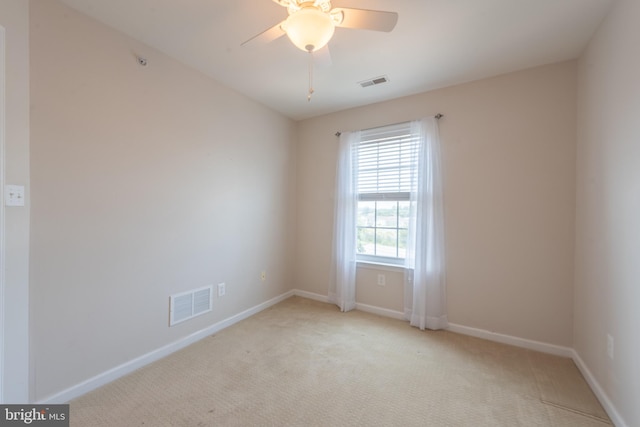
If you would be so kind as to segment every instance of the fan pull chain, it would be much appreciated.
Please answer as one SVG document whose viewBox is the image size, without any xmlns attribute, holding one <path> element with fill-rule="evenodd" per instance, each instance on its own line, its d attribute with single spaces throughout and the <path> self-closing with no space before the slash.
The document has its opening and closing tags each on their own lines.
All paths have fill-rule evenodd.
<svg viewBox="0 0 640 427">
<path fill-rule="evenodd" d="M 313 51 L 314 50 L 310 49 L 308 50 L 309 54 L 309 83 L 307 99 L 309 103 L 311 100 L 312 94 L 314 93 L 313 84 Z"/>
</svg>

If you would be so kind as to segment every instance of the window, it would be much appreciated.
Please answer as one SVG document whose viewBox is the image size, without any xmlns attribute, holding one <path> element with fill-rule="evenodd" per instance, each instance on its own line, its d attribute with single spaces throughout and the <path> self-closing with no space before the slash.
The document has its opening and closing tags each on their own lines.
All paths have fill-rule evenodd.
<svg viewBox="0 0 640 427">
<path fill-rule="evenodd" d="M 442 192 L 438 115 L 408 123 L 363 131 L 347 132 L 340 135 L 336 174 L 333 239 L 329 300 L 339 306 L 342 312 L 356 308 L 356 285 L 357 261 L 365 261 L 402 265 L 406 274 L 411 277 L 411 286 L 406 286 L 404 310 L 412 325 L 424 329 L 441 329 L 447 327 L 445 291 L 444 215 Z"/>
<path fill-rule="evenodd" d="M 415 175 L 417 171 L 417 158 L 418 138 L 411 134 L 410 122 L 362 131 L 354 158 L 354 171 L 358 194 L 356 251 L 360 260 L 386 263 L 401 264 L 405 258 L 411 205 L 411 194 L 415 189 Z"/>
</svg>

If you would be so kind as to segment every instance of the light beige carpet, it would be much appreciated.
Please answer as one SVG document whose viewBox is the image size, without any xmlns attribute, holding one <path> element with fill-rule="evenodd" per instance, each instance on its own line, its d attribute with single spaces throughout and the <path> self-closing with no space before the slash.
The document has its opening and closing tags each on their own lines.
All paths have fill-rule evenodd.
<svg viewBox="0 0 640 427">
<path fill-rule="evenodd" d="M 535 375 L 540 392 L 541 400 L 548 404 L 567 409 L 599 419 L 608 420 L 607 415 L 595 396 L 571 359 L 560 358 L 541 353 L 533 352 L 528 356 L 532 359 L 531 365 Z"/>
<path fill-rule="evenodd" d="M 355 311 L 341 314 L 335 306 L 294 297 L 161 360 L 71 402 L 71 426 L 435 426 L 557 426 L 600 427 L 611 425 L 609 420 L 571 360 L 443 331 L 422 332 L 404 322 Z"/>
</svg>

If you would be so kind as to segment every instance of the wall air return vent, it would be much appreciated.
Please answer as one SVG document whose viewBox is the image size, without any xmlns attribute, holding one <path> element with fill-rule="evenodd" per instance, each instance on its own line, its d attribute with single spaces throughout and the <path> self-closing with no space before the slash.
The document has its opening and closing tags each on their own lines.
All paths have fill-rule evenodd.
<svg viewBox="0 0 640 427">
<path fill-rule="evenodd" d="M 173 326 L 177 324 L 197 316 L 212 311 L 213 285 L 205 287 L 173 295 L 170 298 L 170 321 L 169 326 Z"/>
<path fill-rule="evenodd" d="M 363 88 L 381 84 L 389 82 L 389 80 L 387 76 L 382 76 L 360 82 L 359 83 Z"/>
</svg>

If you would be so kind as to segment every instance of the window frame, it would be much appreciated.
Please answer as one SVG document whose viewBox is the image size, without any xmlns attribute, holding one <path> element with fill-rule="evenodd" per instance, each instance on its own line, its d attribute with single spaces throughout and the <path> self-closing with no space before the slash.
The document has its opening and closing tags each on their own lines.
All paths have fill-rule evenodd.
<svg viewBox="0 0 640 427">
<path fill-rule="evenodd" d="M 362 131 L 354 164 L 354 177 L 358 183 L 357 187 L 356 226 L 356 244 L 359 240 L 359 233 L 361 229 L 374 229 L 374 248 L 377 243 L 377 229 L 390 229 L 396 231 L 396 243 L 395 248 L 398 255 L 401 247 L 399 237 L 401 231 L 410 227 L 400 227 L 399 204 L 396 219 L 395 228 L 378 226 L 376 217 L 372 226 L 363 226 L 358 224 L 358 215 L 361 202 L 374 202 L 377 214 L 377 202 L 391 201 L 396 203 L 405 201 L 411 204 L 412 194 L 415 190 L 415 174 L 417 170 L 417 159 L 415 155 L 417 136 L 412 134 L 410 122 L 406 122 Z M 361 192 L 361 171 L 371 174 L 371 153 L 367 154 L 368 167 L 361 170 L 360 159 L 363 145 L 370 150 L 372 146 L 377 151 L 375 164 L 376 180 L 384 181 L 379 171 L 388 172 L 389 151 L 398 156 L 397 167 L 393 166 L 394 176 L 398 180 L 397 191 L 381 191 L 371 192 L 372 179 L 369 177 L 366 181 L 365 187 L 368 191 Z M 406 251 L 404 257 L 392 257 L 381 255 L 359 253 L 356 246 L 356 261 L 361 263 L 401 267 L 405 265 Z M 376 182 L 376 188 L 380 186 L 387 190 L 389 190 L 387 181 L 381 183 Z M 407 187 L 406 180 L 407 166 L 410 185 Z M 384 150 L 388 153 L 383 155 L 379 153 Z M 408 156 L 409 161 L 402 158 Z M 389 150 L 390 146 L 395 148 Z"/>
</svg>

